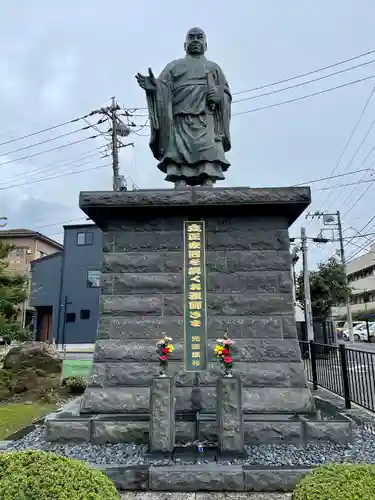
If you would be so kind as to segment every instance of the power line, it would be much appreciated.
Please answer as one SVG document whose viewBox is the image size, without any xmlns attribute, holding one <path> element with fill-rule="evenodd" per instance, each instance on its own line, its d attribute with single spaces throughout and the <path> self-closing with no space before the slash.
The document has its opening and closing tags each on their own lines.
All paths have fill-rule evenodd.
<svg viewBox="0 0 375 500">
<path fill-rule="evenodd" d="M 351 261 L 353 261 L 356 257 L 358 255 L 363 251 L 367 251 L 369 253 L 374 253 L 375 255 L 375 252 L 370 249 L 365 248 L 374 243 L 375 243 L 375 238 L 371 241 L 363 245 L 358 245 L 352 242 L 349 244 L 351 244 L 359 249 L 355 251 L 347 258 Z"/>
<path fill-rule="evenodd" d="M 271 95 L 288 90 L 309 84 L 318 81 L 335 76 L 339 74 L 371 64 L 375 63 L 375 59 L 364 63 L 337 71 L 336 72 L 303 82 L 292 85 L 279 89 L 257 95 L 235 100 L 234 99 L 233 104 L 255 99 Z"/>
<path fill-rule="evenodd" d="M 371 183 L 369 184 L 365 190 L 357 199 L 352 205 L 346 212 L 344 216 L 347 216 L 363 198 L 375 182 L 375 178 L 371 179 Z M 348 198 L 350 200 L 352 195 L 355 191 L 360 183 L 361 183 L 365 182 L 364 178 L 366 174 L 364 174 L 364 175 L 360 181 L 358 181 L 357 186 L 353 188 L 353 189 L 349 195 Z M 375 161 L 370 165 L 373 166 L 375 162 Z"/>
<path fill-rule="evenodd" d="M 343 158 L 345 153 L 346 153 L 347 149 L 359 126 L 366 111 L 375 91 L 375 84 L 366 100 L 359 117 L 341 153 L 330 175 L 332 176 L 336 171 Z M 328 197 L 321 205 L 325 204 L 328 199 Z M 325 187 L 328 185 L 328 181 L 324 186 Z"/>
<path fill-rule="evenodd" d="M 348 187 L 353 185 L 356 186 L 359 184 L 373 182 L 373 179 L 366 179 L 368 180 L 364 180 L 350 183 L 332 186 L 331 187 L 321 188 L 317 189 L 317 191 L 321 191 L 334 190 L 340 188 Z"/>
<path fill-rule="evenodd" d="M 60 167 L 72 164 L 91 157 L 96 154 L 96 152 L 105 146 L 99 146 L 83 153 L 76 158 L 72 159 L 59 160 L 59 161 L 47 164 L 42 167 L 38 167 L 34 169 L 29 170 L 26 172 L 19 173 L 1 181 L 2 183 L 11 181 L 15 179 L 19 179 L 20 176 L 25 177 L 23 176 L 31 177 L 35 175 L 49 173 L 47 172 L 51 170 L 55 171 L 56 167 Z"/>
<path fill-rule="evenodd" d="M 288 100 L 257 108 L 255 108 L 241 112 L 234 113 L 233 116 L 242 115 L 259 111 L 280 106 L 286 104 L 296 102 L 311 97 L 323 94 L 332 91 L 349 86 L 355 84 L 368 80 L 373 79 L 374 75 L 366 77 L 360 79 L 349 82 L 317 92 L 296 98 Z"/>
<path fill-rule="evenodd" d="M 55 147 L 48 150 L 44 150 L 30 155 L 0 163 L 0 167 L 11 163 L 20 161 L 38 156 L 42 154 L 48 153 L 54 151 L 70 146 L 78 144 L 83 142 L 87 140 L 94 139 L 101 136 L 98 134 L 96 135 L 84 138 L 83 139 L 72 142 Z"/>
<path fill-rule="evenodd" d="M 367 138 L 373 127 L 375 123 L 375 119 L 374 119 L 368 129 L 361 142 L 357 148 L 349 162 L 346 167 L 344 171 L 347 171 L 351 166 L 362 146 Z M 327 210 L 336 202 L 339 196 L 339 194 L 330 204 L 327 208 Z M 363 166 L 367 159 L 369 155 L 368 155 L 362 162 L 359 168 Z M 328 195 L 326 201 L 327 202 L 332 192 Z"/>
<path fill-rule="evenodd" d="M 15 153 L 32 148 L 61 138 L 86 130 L 90 128 L 90 126 L 86 126 L 79 129 L 74 130 L 48 139 L 19 148 L 15 150 L 10 151 L 3 153 L 0 154 L 0 158 L 2 156 L 8 156 Z"/>
<path fill-rule="evenodd" d="M 8 144 L 37 135 L 58 128 L 69 124 L 74 123 L 82 119 L 87 118 L 98 112 L 98 110 L 95 110 L 83 116 L 69 120 L 65 122 L 34 132 L 23 136 L 0 143 L 0 147 L 1 146 Z"/>
<path fill-rule="evenodd" d="M 362 228 L 362 229 L 357 232 L 360 234 L 362 234 L 365 229 L 371 224 L 371 222 L 375 220 L 375 214 Z M 345 248 L 353 239 L 355 239 L 356 236 L 353 236 L 352 240 L 351 240 L 345 244 Z"/>
<path fill-rule="evenodd" d="M 34 227 L 34 229 L 44 229 L 44 228 L 53 226 L 61 224 L 63 225 L 80 220 L 87 220 L 87 217 L 80 217 L 78 218 L 64 221 L 60 221 L 55 223 L 38 226 Z"/>
<path fill-rule="evenodd" d="M 36 183 L 44 182 L 55 179 L 68 176 L 73 175 L 84 172 L 100 169 L 112 165 L 110 164 L 106 164 L 104 165 L 100 165 L 92 168 L 80 170 L 75 171 L 61 174 L 55 176 L 44 178 L 33 180 L 23 183 L 13 185 L 4 187 L 0 187 L 0 191 L 1 191 L 17 187 L 21 187 L 26 185 L 30 185 Z"/>
<path fill-rule="evenodd" d="M 306 185 L 333 179 L 338 178 L 363 172 L 367 172 L 369 169 L 365 168 L 367 169 L 364 169 L 356 170 L 344 173 L 316 179 L 301 183 L 292 185 L 294 186 L 294 187 Z"/>
<path fill-rule="evenodd" d="M 347 63 L 368 55 L 375 53 L 375 50 L 371 50 L 366 52 L 339 62 L 313 70 L 308 72 L 284 79 L 260 86 L 234 93 L 232 95 L 238 95 L 259 90 L 273 86 L 291 81 L 297 79 L 316 73 Z"/>
</svg>

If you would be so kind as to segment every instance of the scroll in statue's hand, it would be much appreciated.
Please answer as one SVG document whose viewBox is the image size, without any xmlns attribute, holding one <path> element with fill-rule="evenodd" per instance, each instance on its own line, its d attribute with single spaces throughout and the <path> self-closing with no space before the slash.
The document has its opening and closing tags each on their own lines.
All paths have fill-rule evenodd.
<svg viewBox="0 0 375 500">
<path fill-rule="evenodd" d="M 156 79 L 150 67 L 149 69 L 149 76 L 145 76 L 139 73 L 135 76 L 136 79 L 140 87 L 146 91 L 147 92 L 154 92 L 156 89 Z"/>
<path fill-rule="evenodd" d="M 210 104 L 218 104 L 221 100 L 221 96 L 219 91 L 216 86 L 215 88 L 208 89 L 207 95 L 207 99 Z"/>
</svg>

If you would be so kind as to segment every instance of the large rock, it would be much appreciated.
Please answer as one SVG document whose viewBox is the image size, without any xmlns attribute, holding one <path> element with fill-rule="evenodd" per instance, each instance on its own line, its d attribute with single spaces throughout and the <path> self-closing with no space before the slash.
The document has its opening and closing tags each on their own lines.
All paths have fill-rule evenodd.
<svg viewBox="0 0 375 500">
<path fill-rule="evenodd" d="M 58 354 L 51 345 L 41 342 L 30 341 L 22 343 L 18 346 L 12 348 L 5 356 L 3 365 L 3 369 L 20 370 L 31 367 L 36 368 L 51 373 L 61 373 L 62 367 L 62 360 Z"/>
</svg>

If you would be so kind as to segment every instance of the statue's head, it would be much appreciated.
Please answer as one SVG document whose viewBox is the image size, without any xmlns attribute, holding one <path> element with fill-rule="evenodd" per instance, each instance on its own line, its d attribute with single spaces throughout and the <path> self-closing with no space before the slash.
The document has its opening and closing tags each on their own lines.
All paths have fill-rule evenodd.
<svg viewBox="0 0 375 500">
<path fill-rule="evenodd" d="M 204 54 L 207 48 L 206 36 L 203 30 L 197 27 L 195 27 L 190 29 L 187 33 L 185 42 L 184 46 L 186 53 L 191 54 Z"/>
</svg>

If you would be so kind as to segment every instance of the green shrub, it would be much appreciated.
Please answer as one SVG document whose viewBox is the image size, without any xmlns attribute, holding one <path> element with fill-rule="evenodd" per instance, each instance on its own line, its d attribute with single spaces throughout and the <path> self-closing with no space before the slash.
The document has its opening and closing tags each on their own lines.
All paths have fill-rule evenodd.
<svg viewBox="0 0 375 500">
<path fill-rule="evenodd" d="M 84 378 L 79 376 L 71 376 L 64 378 L 62 381 L 62 386 L 66 388 L 69 393 L 74 394 L 81 394 L 85 391 L 87 384 Z"/>
<path fill-rule="evenodd" d="M 63 457 L 50 452 L 36 451 L 23 451 L 19 452 L 11 452 L 0 454 L 0 500 L 107 500 L 118 500 L 119 496 L 115 486 L 102 471 L 94 469 L 84 462 Z"/>
<path fill-rule="evenodd" d="M 319 467 L 303 479 L 301 481 L 292 495 L 292 500 L 369 500 L 375 498 L 375 465 L 357 464 L 338 464 L 336 465 L 327 465 Z"/>
</svg>

